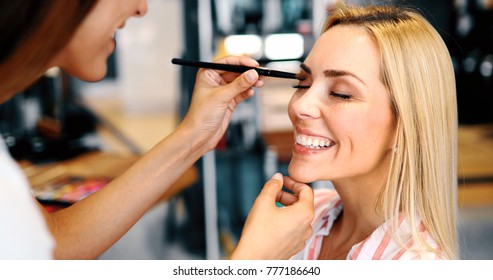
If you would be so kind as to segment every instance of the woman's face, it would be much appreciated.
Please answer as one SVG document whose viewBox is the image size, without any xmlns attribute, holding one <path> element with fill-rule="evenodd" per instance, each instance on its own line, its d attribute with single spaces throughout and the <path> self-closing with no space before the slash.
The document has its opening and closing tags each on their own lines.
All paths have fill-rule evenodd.
<svg viewBox="0 0 493 280">
<path fill-rule="evenodd" d="M 117 30 L 123 27 L 127 19 L 133 16 L 143 16 L 147 11 L 147 0 L 125 0 L 124 2 L 112 0 L 99 0 L 96 5 L 80 26 L 66 47 L 57 56 L 54 60 L 53 65 L 60 67 L 72 75 L 86 81 L 96 81 L 102 79 L 106 75 L 107 69 L 107 60 L 110 54 L 114 51 L 116 44 L 114 37 Z"/>
<path fill-rule="evenodd" d="M 391 109 L 388 91 L 380 80 L 379 52 L 375 44 L 366 32 L 356 27 L 348 26 L 337 26 L 328 30 L 318 39 L 306 60 L 301 66 L 301 71 L 307 78 L 300 83 L 289 104 L 288 112 L 295 131 L 295 141 L 292 158 L 288 170 L 291 177 L 302 182 L 310 182 L 318 180 L 331 180 L 335 183 L 338 181 L 363 179 L 367 182 L 386 176 L 395 132 L 395 122 Z"/>
</svg>

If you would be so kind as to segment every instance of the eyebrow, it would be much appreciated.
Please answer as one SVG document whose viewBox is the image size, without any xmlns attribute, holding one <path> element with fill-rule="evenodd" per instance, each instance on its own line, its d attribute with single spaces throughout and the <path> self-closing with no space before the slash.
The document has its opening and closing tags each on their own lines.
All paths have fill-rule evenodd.
<svg viewBox="0 0 493 280">
<path fill-rule="evenodd" d="M 324 70 L 323 72 L 325 77 L 337 77 L 350 76 L 354 78 L 363 84 L 366 85 L 366 84 L 363 80 L 353 73 L 348 71 L 342 70 L 334 70 L 330 69 L 328 70 Z M 309 74 L 311 74 L 311 70 L 306 64 L 302 63 L 300 66 L 301 70 L 302 69 Z"/>
<path fill-rule="evenodd" d="M 300 68 L 309 74 L 311 74 L 311 70 L 306 64 L 302 63 L 300 64 Z"/>
</svg>

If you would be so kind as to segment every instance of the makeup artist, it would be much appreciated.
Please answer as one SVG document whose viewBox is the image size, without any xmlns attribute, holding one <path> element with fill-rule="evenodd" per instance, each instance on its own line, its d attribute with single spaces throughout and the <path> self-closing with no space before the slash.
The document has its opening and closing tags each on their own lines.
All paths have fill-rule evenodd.
<svg viewBox="0 0 493 280">
<path fill-rule="evenodd" d="M 46 212 L 31 195 L 27 180 L 7 151 L 3 141 L 0 142 L 0 259 L 93 259 L 105 251 L 129 230 L 137 221 L 198 158 L 214 148 L 227 127 L 233 111 L 239 103 L 253 95 L 252 87 L 261 86 L 263 82 L 253 70 L 240 74 L 201 69 L 197 75 L 196 85 L 188 114 L 174 132 L 160 142 L 127 171 L 98 192 L 67 208 L 51 214 Z M 126 0 L 125 5 L 113 0 L 63 0 L 41 1 L 37 0 L 11 1 L 1 0 L 0 6 L 0 98 L 2 102 L 29 86 L 49 68 L 57 66 L 74 76 L 87 81 L 97 81 L 105 76 L 107 69 L 106 60 L 115 48 L 114 33 L 123 26 L 128 18 L 144 16 L 148 7 L 145 0 Z M 279 259 L 288 258 L 301 249 L 311 233 L 311 219 L 313 215 L 313 193 L 307 185 L 285 179 L 284 185 L 295 192 L 297 196 L 290 195 L 281 191 L 283 176 L 277 175 L 266 183 L 255 203 L 245 225 L 241 240 L 232 257 L 236 259 Z M 257 62 L 245 57 L 227 57 L 218 62 L 238 65 L 257 66 Z M 275 206 L 277 200 L 287 206 L 281 209 Z"/>
</svg>

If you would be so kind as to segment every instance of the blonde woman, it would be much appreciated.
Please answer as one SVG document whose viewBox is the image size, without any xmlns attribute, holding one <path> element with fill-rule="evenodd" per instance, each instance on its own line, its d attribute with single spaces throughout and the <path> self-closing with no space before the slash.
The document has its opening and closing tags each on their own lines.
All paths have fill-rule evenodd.
<svg viewBox="0 0 493 280">
<path fill-rule="evenodd" d="M 450 57 L 446 47 L 436 30 L 421 16 L 415 12 L 400 8 L 376 6 L 372 7 L 342 7 L 332 12 L 320 37 L 300 69 L 307 78 L 299 83 L 289 105 L 289 115 L 294 127 L 296 140 L 289 168 L 290 177 L 299 182 L 312 182 L 318 180 L 331 180 L 335 189 L 315 189 L 315 218 L 312 224 L 314 233 L 303 250 L 291 259 L 457 259 L 456 207 L 457 118 L 454 73 Z"/>
</svg>

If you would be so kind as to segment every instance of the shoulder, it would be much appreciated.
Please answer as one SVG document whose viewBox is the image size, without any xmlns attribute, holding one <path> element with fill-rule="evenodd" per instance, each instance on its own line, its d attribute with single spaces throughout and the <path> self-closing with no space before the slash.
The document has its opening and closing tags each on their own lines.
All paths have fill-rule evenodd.
<svg viewBox="0 0 493 280">
<path fill-rule="evenodd" d="M 367 260 L 371 259 L 376 260 L 430 260 L 441 259 L 440 251 L 435 241 L 424 226 L 422 222 L 419 223 L 418 230 L 413 232 L 410 222 L 406 219 L 401 219 L 394 233 L 393 234 L 388 224 L 384 224 L 375 230 L 368 238 L 354 246 L 350 253 L 351 259 Z"/>
<path fill-rule="evenodd" d="M 2 227 L 0 234 L 0 259 L 39 259 L 52 258 L 52 251 L 54 247 L 54 241 L 47 227 L 43 216 L 30 192 L 30 188 L 28 183 L 22 172 L 4 148 L 0 146 L 0 220 Z"/>
</svg>

